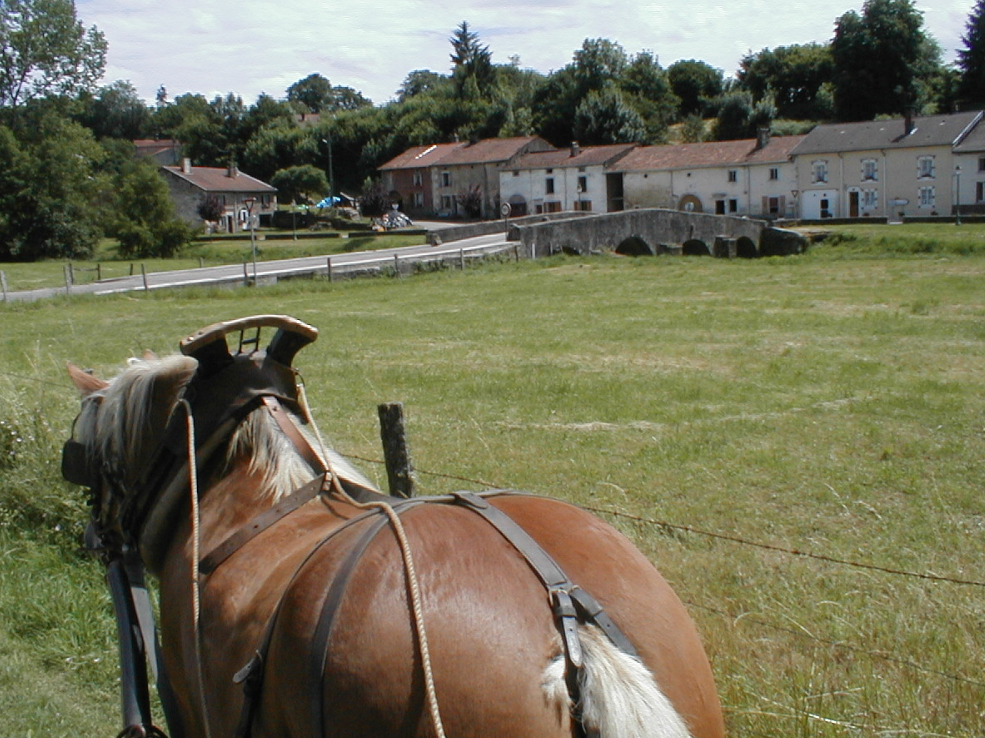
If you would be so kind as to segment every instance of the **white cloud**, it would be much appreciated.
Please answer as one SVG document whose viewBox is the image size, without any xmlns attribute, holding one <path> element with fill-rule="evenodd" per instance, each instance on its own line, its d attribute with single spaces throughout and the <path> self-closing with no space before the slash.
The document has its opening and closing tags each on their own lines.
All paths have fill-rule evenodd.
<svg viewBox="0 0 985 738">
<path fill-rule="evenodd" d="M 500 2 L 399 0 L 380 5 L 302 0 L 289 3 L 218 0 L 77 0 L 77 12 L 84 25 L 96 25 L 108 37 L 109 53 L 105 82 L 127 78 L 150 101 L 162 83 L 171 96 L 195 91 L 209 96 L 233 91 L 251 103 L 261 91 L 281 98 L 290 84 L 316 71 L 336 84 L 352 86 L 379 104 L 391 98 L 410 70 L 426 68 L 445 73 L 449 68 L 450 37 L 460 22 L 466 19 L 500 63 L 518 54 L 522 65 L 545 72 L 565 66 L 586 38 L 606 38 L 621 44 L 630 54 L 645 49 L 655 52 L 665 67 L 679 59 L 700 59 L 732 75 L 744 53 L 770 47 L 831 39 L 836 18 L 851 9 L 860 9 L 862 0 L 818 0 L 809 4 L 754 0 L 725 3 L 710 0 L 634 0 L 614 2 L 504 0 Z M 947 61 L 954 60 L 973 0 L 917 0 L 927 28 L 943 47 Z"/>
</svg>

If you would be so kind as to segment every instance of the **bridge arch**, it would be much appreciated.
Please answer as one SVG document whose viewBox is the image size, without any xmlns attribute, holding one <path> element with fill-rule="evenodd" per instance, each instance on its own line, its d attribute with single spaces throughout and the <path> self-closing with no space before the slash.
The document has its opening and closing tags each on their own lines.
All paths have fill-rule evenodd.
<svg viewBox="0 0 985 738">
<path fill-rule="evenodd" d="M 655 255 L 653 248 L 643 239 L 637 235 L 632 235 L 620 242 L 615 249 L 616 253 L 627 256 L 651 256 Z"/>
<path fill-rule="evenodd" d="M 712 253 L 707 244 L 702 240 L 695 238 L 687 239 L 682 246 L 682 254 L 686 256 L 710 256 Z"/>
<path fill-rule="evenodd" d="M 740 258 L 759 258 L 759 253 L 756 244 L 752 239 L 746 236 L 740 236 L 736 242 L 736 255 Z"/>
</svg>

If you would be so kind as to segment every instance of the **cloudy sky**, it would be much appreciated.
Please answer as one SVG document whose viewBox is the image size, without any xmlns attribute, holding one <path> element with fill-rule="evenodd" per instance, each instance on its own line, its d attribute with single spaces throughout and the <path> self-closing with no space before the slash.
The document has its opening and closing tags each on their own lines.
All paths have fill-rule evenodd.
<svg viewBox="0 0 985 738">
<path fill-rule="evenodd" d="M 836 18 L 849 10 L 860 10 L 863 0 L 814 0 L 807 2 L 684 0 L 561 1 L 557 0 L 394 0 L 388 3 L 364 3 L 359 0 L 305 0 L 262 2 L 248 0 L 76 0 L 78 16 L 85 26 L 98 26 L 110 44 L 105 81 L 130 80 L 143 98 L 152 101 L 159 86 L 164 85 L 171 98 L 190 91 L 210 97 L 235 91 L 251 104 L 261 91 L 281 99 L 289 85 L 315 71 L 327 77 L 333 84 L 354 87 L 379 105 L 391 99 L 410 70 L 449 71 L 449 38 L 461 21 L 466 20 L 492 52 L 494 62 L 506 63 L 516 54 L 522 66 L 546 73 L 566 65 L 586 38 L 606 38 L 620 43 L 629 53 L 652 50 L 665 68 L 679 59 L 700 59 L 732 75 L 744 53 L 785 45 L 830 40 Z M 917 0 L 926 28 L 942 46 L 947 61 L 953 61 L 975 0 Z"/>
</svg>

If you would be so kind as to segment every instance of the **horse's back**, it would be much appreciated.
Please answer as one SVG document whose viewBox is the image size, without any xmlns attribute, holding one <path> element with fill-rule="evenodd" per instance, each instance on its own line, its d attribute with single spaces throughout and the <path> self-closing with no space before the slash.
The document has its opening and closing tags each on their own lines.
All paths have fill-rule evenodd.
<svg viewBox="0 0 985 738">
<path fill-rule="evenodd" d="M 436 694 L 448 736 L 547 737 L 572 735 L 569 711 L 544 684 L 549 666 L 562 652 L 547 592 L 520 553 L 488 522 L 463 506 L 428 504 L 407 510 L 402 517 L 415 564 Z M 419 638 L 415 630 L 407 574 L 393 530 L 387 522 L 364 536 L 365 549 L 347 572 L 340 552 L 326 552 L 324 566 L 314 559 L 293 586 L 292 607 L 284 609 L 271 649 L 259 724 L 262 734 L 303 736 L 433 736 L 425 693 L 425 679 Z M 578 508 L 541 498 L 509 495 L 490 500 L 514 519 L 555 559 L 573 581 L 595 596 L 631 641 L 696 738 L 719 736 L 721 719 L 711 674 L 696 632 L 682 605 L 659 574 L 619 532 Z M 344 593 L 330 591 L 340 574 L 346 578 Z"/>
</svg>

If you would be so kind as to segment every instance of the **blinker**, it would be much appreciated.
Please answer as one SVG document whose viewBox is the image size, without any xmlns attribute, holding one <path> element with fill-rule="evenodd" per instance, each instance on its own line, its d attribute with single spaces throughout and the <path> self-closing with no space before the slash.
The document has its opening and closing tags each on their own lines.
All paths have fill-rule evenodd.
<svg viewBox="0 0 985 738">
<path fill-rule="evenodd" d="M 96 485 L 89 465 L 88 453 L 85 445 L 70 438 L 65 443 L 63 447 L 61 471 L 63 478 L 71 483 L 90 488 Z"/>
</svg>

